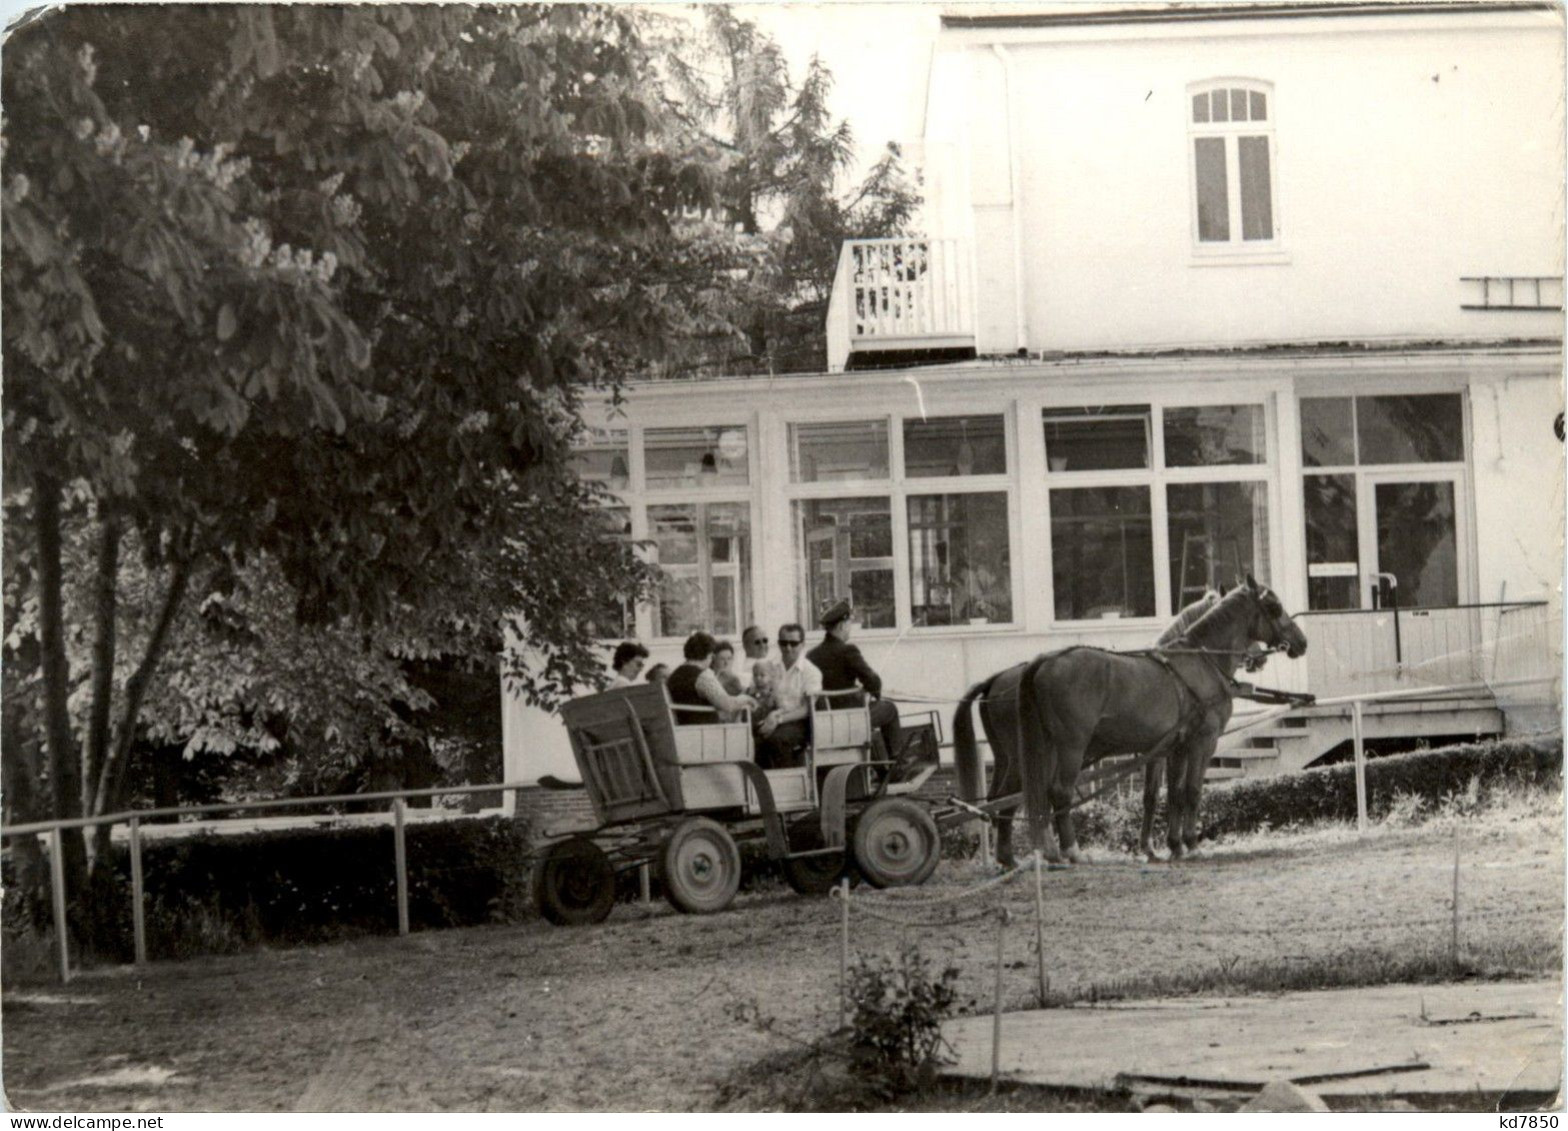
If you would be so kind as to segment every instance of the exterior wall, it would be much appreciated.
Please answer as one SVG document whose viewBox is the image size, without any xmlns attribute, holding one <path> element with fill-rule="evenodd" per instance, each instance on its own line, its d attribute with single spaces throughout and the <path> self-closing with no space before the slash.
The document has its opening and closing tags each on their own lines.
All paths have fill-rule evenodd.
<svg viewBox="0 0 1568 1131">
<path fill-rule="evenodd" d="M 1561 336 L 1560 313 L 1467 311 L 1462 275 L 1562 275 L 1563 39 L 1561 11 L 1213 22 L 1119 27 L 944 31 L 933 79 L 929 141 L 966 147 L 968 202 L 934 201 L 930 213 L 947 225 L 955 213 L 974 213 L 982 352 L 1012 352 L 1012 282 L 1015 250 L 1022 250 L 1028 349 L 1078 351 L 1322 341 L 1496 340 Z M 1275 209 L 1280 252 L 1253 262 L 1195 255 L 1188 85 L 1212 78 L 1249 78 L 1273 84 Z M 1016 150 L 1020 238 L 995 217 L 1009 159 L 1009 132 Z M 962 186 L 964 178 L 945 174 L 933 184 Z M 1004 44 L 1010 82 L 993 45 Z"/>
<path fill-rule="evenodd" d="M 1008 479 L 1014 624 L 862 630 L 856 640 L 908 715 L 931 704 L 950 739 L 953 703 L 973 682 L 1042 651 L 1082 643 L 1125 649 L 1152 644 L 1177 602 L 1162 580 L 1159 615 L 1151 618 L 1061 623 L 1055 620 L 1051 577 L 1050 494 L 1040 413 L 1046 405 L 1259 403 L 1267 413 L 1268 580 L 1292 611 L 1307 607 L 1298 398 L 1375 393 L 1460 392 L 1468 396 L 1472 484 L 1464 522 L 1472 532 L 1471 586 L 1461 600 L 1519 600 L 1556 593 L 1562 569 L 1562 450 L 1550 428 L 1561 401 L 1557 350 L 1511 350 L 1403 352 L 1080 360 L 1049 364 L 988 365 L 895 372 L 646 385 L 630 389 L 621 428 L 745 423 L 749 429 L 755 618 L 773 637 L 779 624 L 798 619 L 808 624 L 808 646 L 821 634 L 796 602 L 787 429 L 789 422 L 889 418 L 895 435 L 901 416 L 1004 413 L 1008 431 Z M 530 780 L 547 773 L 574 781 L 577 773 L 559 719 L 503 695 L 507 780 Z M 1307 690 L 1306 663 L 1273 658 L 1262 682 Z M 679 663 L 680 639 L 653 639 L 646 614 L 642 634 L 655 662 Z M 879 480 L 842 484 L 841 494 L 876 494 L 888 489 Z M 1171 547 L 1155 536 L 1156 577 L 1162 577 Z M 892 538 L 907 547 L 907 525 L 894 505 Z M 1548 489 L 1522 493 L 1520 484 L 1544 484 Z M 697 491 L 667 501 L 705 497 Z"/>
</svg>

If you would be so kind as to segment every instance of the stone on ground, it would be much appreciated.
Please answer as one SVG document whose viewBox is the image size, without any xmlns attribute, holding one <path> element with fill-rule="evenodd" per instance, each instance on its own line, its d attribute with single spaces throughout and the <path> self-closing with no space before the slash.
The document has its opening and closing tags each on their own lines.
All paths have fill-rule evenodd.
<svg viewBox="0 0 1568 1131">
<path fill-rule="evenodd" d="M 1269 1083 L 1240 1109 L 1245 1112 L 1286 1113 L 1316 1112 L 1321 1113 L 1331 1111 L 1320 1097 L 1287 1080 L 1276 1080 Z"/>
</svg>

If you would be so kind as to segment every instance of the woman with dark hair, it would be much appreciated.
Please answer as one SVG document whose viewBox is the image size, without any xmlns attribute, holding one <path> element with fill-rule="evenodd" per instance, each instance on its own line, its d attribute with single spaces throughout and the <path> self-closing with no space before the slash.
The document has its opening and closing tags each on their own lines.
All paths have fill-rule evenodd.
<svg viewBox="0 0 1568 1131">
<path fill-rule="evenodd" d="M 649 655 L 647 648 L 636 641 L 624 641 L 616 648 L 611 665 L 615 674 L 608 686 L 612 689 L 634 686 Z"/>
</svg>

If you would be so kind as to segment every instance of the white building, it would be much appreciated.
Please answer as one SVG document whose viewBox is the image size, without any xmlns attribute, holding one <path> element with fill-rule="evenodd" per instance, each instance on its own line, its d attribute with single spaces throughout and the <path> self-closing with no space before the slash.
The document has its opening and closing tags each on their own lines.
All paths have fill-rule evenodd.
<svg viewBox="0 0 1568 1131">
<path fill-rule="evenodd" d="M 851 590 L 866 619 L 859 642 L 893 694 L 951 702 L 974 680 L 1041 651 L 1083 642 L 1123 649 L 1147 645 L 1181 605 L 1248 568 L 1278 591 L 1312 641 L 1303 661 L 1272 660 L 1262 682 L 1332 695 L 1387 689 L 1455 689 L 1441 701 L 1378 708 L 1374 735 L 1493 733 L 1524 717 L 1513 708 L 1558 695 L 1563 559 L 1562 331 L 1564 34 L 1561 9 L 1540 3 L 1087 7 L 945 16 L 923 83 L 927 229 L 922 238 L 846 245 L 829 315 L 830 374 L 638 384 L 583 465 L 618 489 L 630 535 L 655 541 L 669 590 L 625 627 L 670 662 L 696 627 L 736 641 L 745 624 L 806 623 L 823 594 Z M 505 699 L 506 777 L 576 776 L 559 720 Z M 1224 763 L 1235 773 L 1304 765 L 1345 736 L 1336 712 L 1318 711 Z"/>
</svg>

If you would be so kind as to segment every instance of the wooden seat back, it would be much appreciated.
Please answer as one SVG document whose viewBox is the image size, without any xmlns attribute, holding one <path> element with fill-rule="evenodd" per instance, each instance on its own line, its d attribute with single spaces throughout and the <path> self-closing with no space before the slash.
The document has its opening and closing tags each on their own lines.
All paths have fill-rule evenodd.
<svg viewBox="0 0 1568 1131">
<path fill-rule="evenodd" d="M 561 707 L 577 764 L 600 824 L 611 824 L 682 811 L 683 807 L 678 751 L 669 698 L 661 685 L 647 684 L 633 687 L 614 689 L 574 699 Z"/>
</svg>

